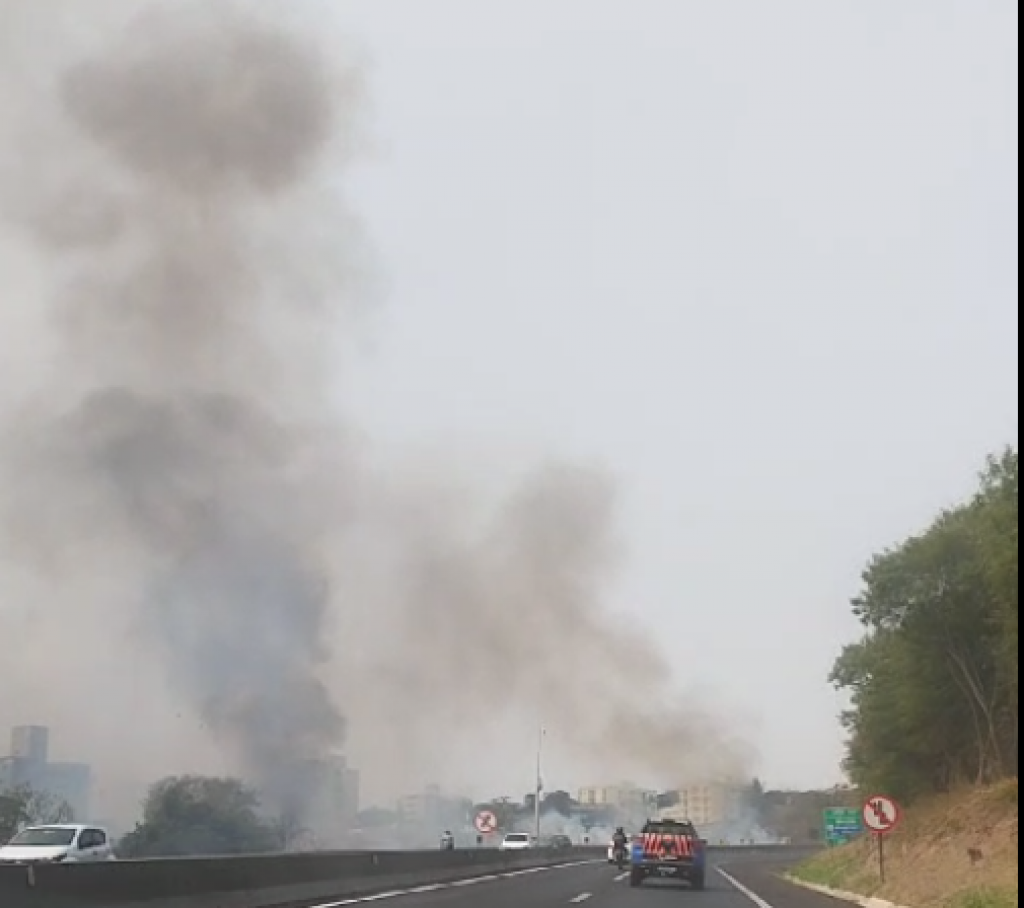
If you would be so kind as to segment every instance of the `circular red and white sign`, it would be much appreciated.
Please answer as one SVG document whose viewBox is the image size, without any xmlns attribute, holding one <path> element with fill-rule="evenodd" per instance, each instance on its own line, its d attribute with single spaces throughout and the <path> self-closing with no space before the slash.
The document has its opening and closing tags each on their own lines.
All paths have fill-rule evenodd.
<svg viewBox="0 0 1024 908">
<path fill-rule="evenodd" d="M 498 824 L 497 817 L 492 813 L 488 811 L 484 811 L 477 816 L 475 822 L 476 831 L 482 834 L 490 834 L 496 832 L 498 828 Z"/>
<path fill-rule="evenodd" d="M 881 835 L 894 831 L 900 824 L 902 817 L 901 809 L 897 802 L 888 796 L 876 796 L 871 798 L 865 803 L 862 814 L 866 829 L 873 833 Z"/>
</svg>

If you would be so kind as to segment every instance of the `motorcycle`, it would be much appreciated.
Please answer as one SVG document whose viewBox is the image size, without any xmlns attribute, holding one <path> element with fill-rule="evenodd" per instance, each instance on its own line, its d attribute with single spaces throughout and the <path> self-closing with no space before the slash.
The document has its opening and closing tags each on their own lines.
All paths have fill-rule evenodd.
<svg viewBox="0 0 1024 908">
<path fill-rule="evenodd" d="M 616 845 L 614 849 L 614 860 L 619 872 L 625 869 L 627 862 L 627 849 L 625 845 Z"/>
</svg>

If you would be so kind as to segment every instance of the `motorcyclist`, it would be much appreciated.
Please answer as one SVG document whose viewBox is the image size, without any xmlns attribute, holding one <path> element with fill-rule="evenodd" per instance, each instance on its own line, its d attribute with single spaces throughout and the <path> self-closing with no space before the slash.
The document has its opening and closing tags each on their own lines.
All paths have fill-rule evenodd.
<svg viewBox="0 0 1024 908">
<path fill-rule="evenodd" d="M 619 862 L 623 861 L 625 857 L 628 839 L 623 827 L 618 827 L 613 836 L 613 847 L 616 858 Z"/>
</svg>

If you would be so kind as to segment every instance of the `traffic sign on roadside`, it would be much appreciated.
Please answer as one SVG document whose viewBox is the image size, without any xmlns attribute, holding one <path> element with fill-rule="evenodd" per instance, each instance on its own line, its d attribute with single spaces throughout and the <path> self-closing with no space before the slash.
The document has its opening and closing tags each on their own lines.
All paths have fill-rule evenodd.
<svg viewBox="0 0 1024 908">
<path fill-rule="evenodd" d="M 875 796 L 867 800 L 863 808 L 862 816 L 865 827 L 875 835 L 883 836 L 893 832 L 900 824 L 902 817 L 902 811 L 897 802 L 888 796 Z"/>
<path fill-rule="evenodd" d="M 484 811 L 477 815 L 474 825 L 478 833 L 485 835 L 489 835 L 497 832 L 499 824 L 496 815 L 489 811 Z"/>
<path fill-rule="evenodd" d="M 860 837 L 866 831 L 861 811 L 852 808 L 840 807 L 835 807 L 824 810 L 824 837 L 827 845 L 834 847 L 843 845 Z"/>
<path fill-rule="evenodd" d="M 880 880 L 884 884 L 887 878 L 885 841 L 888 835 L 895 831 L 902 821 L 902 810 L 898 803 L 889 796 L 879 795 L 868 799 L 864 805 L 862 815 L 866 827 L 874 836 L 877 846 Z"/>
</svg>

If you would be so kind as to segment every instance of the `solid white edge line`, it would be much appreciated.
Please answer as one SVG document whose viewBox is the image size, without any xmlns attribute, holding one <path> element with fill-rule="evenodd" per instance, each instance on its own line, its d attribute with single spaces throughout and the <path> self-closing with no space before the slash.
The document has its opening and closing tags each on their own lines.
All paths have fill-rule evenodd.
<svg viewBox="0 0 1024 908">
<path fill-rule="evenodd" d="M 847 902 L 865 908 L 906 908 L 895 903 L 875 897 L 864 896 L 842 890 L 838 890 L 804 881 L 791 875 L 785 875 L 786 881 L 793 885 L 824 896 L 836 901 Z"/>
<path fill-rule="evenodd" d="M 773 908 L 773 906 L 754 892 L 745 886 L 724 870 L 720 868 L 716 868 L 717 873 L 734 889 L 741 894 L 759 908 Z"/>
</svg>

